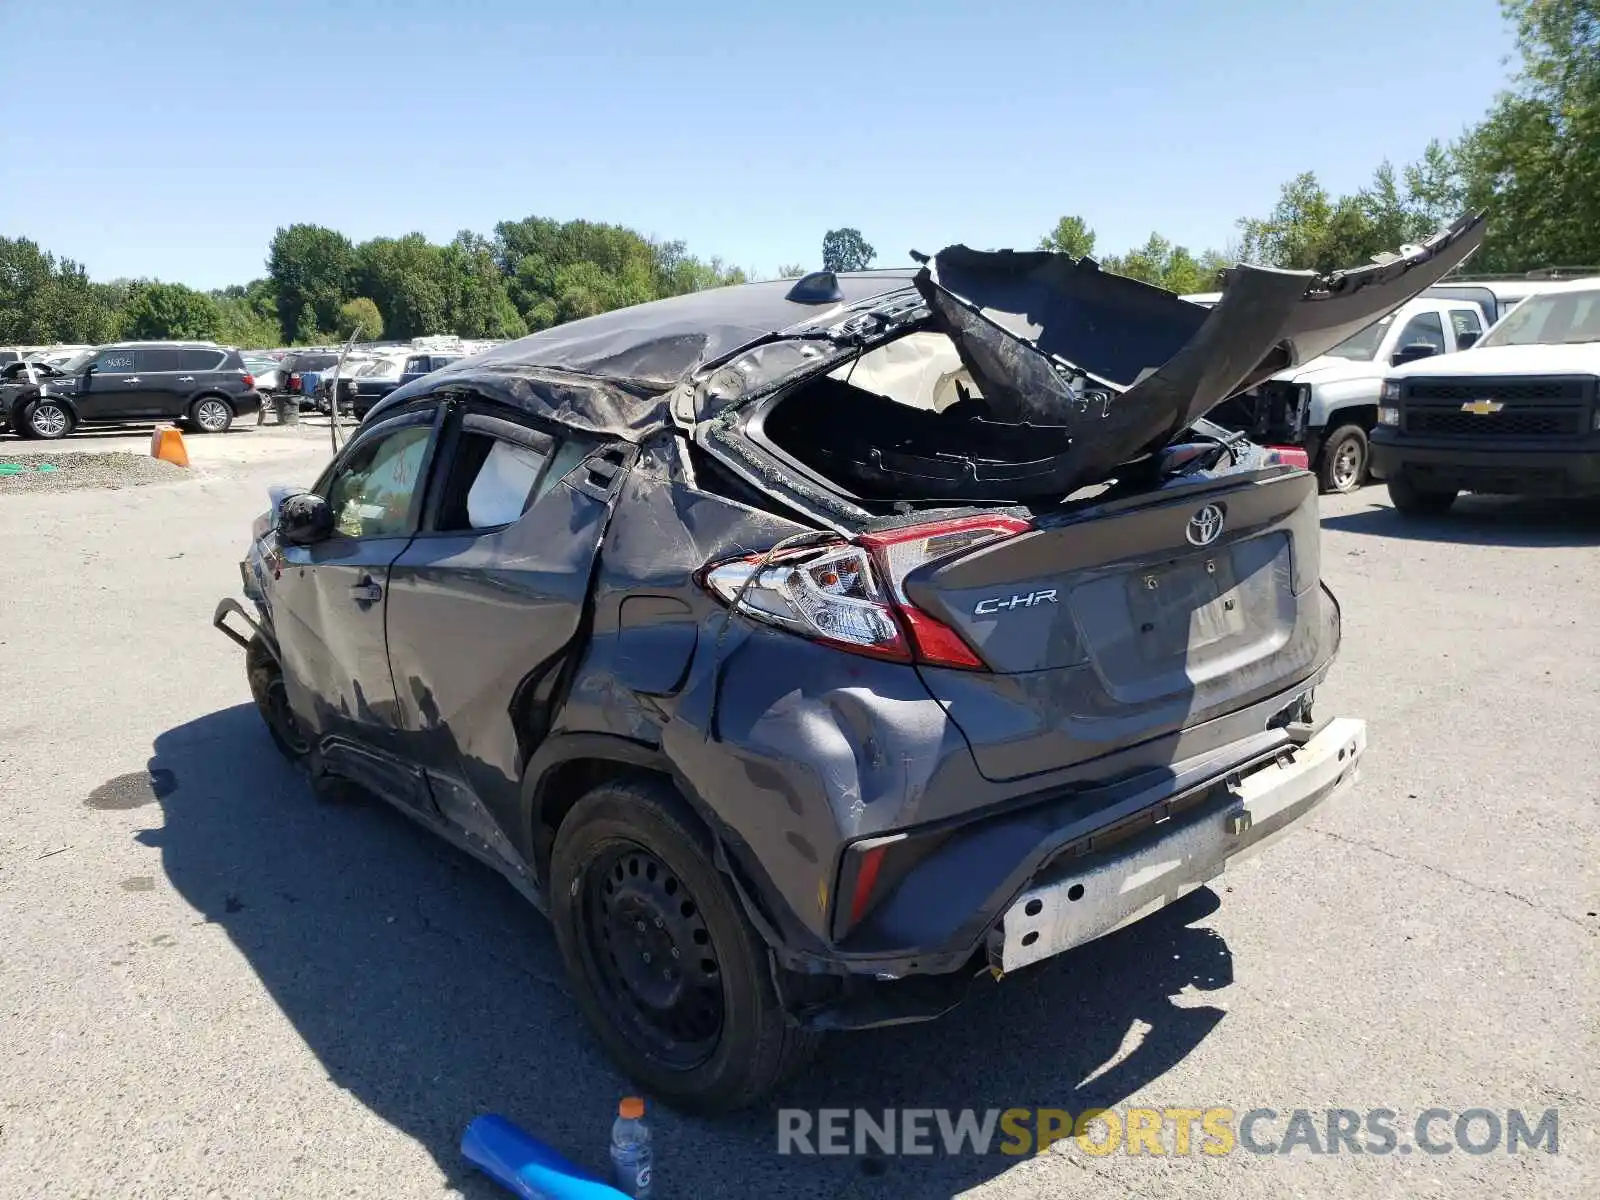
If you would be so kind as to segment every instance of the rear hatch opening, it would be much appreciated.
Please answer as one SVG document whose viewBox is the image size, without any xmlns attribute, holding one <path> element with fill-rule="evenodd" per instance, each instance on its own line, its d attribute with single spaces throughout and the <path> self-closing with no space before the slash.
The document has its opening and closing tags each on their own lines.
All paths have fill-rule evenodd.
<svg viewBox="0 0 1600 1200">
<path fill-rule="evenodd" d="M 1070 465 L 1063 457 L 1074 439 L 1066 426 L 994 420 L 984 413 L 982 394 L 946 334 L 918 331 L 869 350 L 836 369 L 757 405 L 744 417 L 743 434 L 787 466 L 869 509 L 898 504 L 1015 503 L 1038 497 L 1059 500 L 1071 490 Z"/>
</svg>

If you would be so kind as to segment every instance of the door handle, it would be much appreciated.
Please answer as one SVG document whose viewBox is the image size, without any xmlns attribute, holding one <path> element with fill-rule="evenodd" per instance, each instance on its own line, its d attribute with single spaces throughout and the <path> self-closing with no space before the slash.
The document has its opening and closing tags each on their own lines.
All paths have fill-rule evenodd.
<svg viewBox="0 0 1600 1200">
<path fill-rule="evenodd" d="M 351 586 L 350 591 L 352 599 L 359 603 L 373 603 L 381 600 L 383 593 L 382 587 L 369 579 Z"/>
<path fill-rule="evenodd" d="M 126 377 L 124 380 L 125 384 L 132 385 L 139 384 L 141 381 L 139 377 L 133 376 L 135 377 Z"/>
<path fill-rule="evenodd" d="M 190 376 L 186 376 L 184 377 L 180 377 L 178 381 L 184 383 L 194 382 L 194 377 Z"/>
</svg>

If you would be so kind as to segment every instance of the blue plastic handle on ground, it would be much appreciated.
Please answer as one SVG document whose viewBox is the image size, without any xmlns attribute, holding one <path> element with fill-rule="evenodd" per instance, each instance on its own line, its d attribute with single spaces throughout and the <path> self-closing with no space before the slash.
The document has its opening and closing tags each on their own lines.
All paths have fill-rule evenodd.
<svg viewBox="0 0 1600 1200">
<path fill-rule="evenodd" d="M 464 1131 L 461 1142 L 461 1153 L 475 1166 L 515 1195 L 526 1200 L 628 1200 L 626 1194 L 602 1182 L 501 1116 L 489 1114 L 474 1119 Z"/>
</svg>

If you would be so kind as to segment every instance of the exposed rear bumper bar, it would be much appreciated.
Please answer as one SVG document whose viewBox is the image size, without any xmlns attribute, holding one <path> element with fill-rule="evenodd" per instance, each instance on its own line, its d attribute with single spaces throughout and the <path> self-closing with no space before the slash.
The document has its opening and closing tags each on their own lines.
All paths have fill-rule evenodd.
<svg viewBox="0 0 1600 1200">
<path fill-rule="evenodd" d="M 1075 861 L 1019 895 L 1006 910 L 990 941 L 991 966 L 1009 972 L 1083 944 L 1159 909 L 1221 874 L 1227 865 L 1260 850 L 1321 804 L 1348 791 L 1356 780 L 1367 743 L 1366 722 L 1355 718 L 1336 718 L 1291 752 L 1244 775 L 1230 786 L 1226 800 L 1192 817 L 1186 815 L 1163 822 L 1128 845 Z"/>
</svg>

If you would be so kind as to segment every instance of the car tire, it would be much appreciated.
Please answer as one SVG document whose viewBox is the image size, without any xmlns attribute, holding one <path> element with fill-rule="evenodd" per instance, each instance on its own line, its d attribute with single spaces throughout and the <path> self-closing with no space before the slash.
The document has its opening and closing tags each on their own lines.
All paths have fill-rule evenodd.
<svg viewBox="0 0 1600 1200">
<path fill-rule="evenodd" d="M 819 1038 L 791 1023 L 777 997 L 766 945 L 749 922 L 732 887 L 715 864 L 709 840 L 674 789 L 663 780 L 647 777 L 605 782 L 581 798 L 559 826 L 552 851 L 549 896 L 556 937 L 578 1005 L 614 1062 L 643 1089 L 688 1112 L 724 1112 L 748 1107 L 772 1093 L 807 1061 Z"/>
<path fill-rule="evenodd" d="M 28 430 L 27 436 L 42 440 L 55 440 L 66 437 L 73 431 L 77 423 L 74 414 L 64 405 L 49 399 L 41 399 L 33 402 L 24 410 L 19 430 L 24 427 Z"/>
<path fill-rule="evenodd" d="M 1317 471 L 1320 490 L 1327 493 L 1350 494 L 1360 489 L 1367 480 L 1370 457 L 1369 441 L 1366 432 L 1360 426 L 1351 424 L 1337 427 L 1324 440 L 1318 456 Z"/>
<path fill-rule="evenodd" d="M 247 674 L 252 696 L 275 745 L 287 760 L 297 765 L 305 762 L 312 750 L 290 707 L 281 667 L 259 633 L 251 639 L 246 655 Z"/>
<path fill-rule="evenodd" d="M 1418 487 L 1402 471 L 1387 481 L 1387 489 L 1394 509 L 1403 516 L 1412 517 L 1444 515 L 1451 507 L 1459 493 L 1455 490 L 1431 490 Z"/>
<path fill-rule="evenodd" d="M 188 413 L 188 422 L 196 432 L 207 433 L 226 433 L 231 427 L 235 414 L 233 406 L 227 399 L 216 395 L 206 395 L 198 398 L 191 404 Z"/>
</svg>

